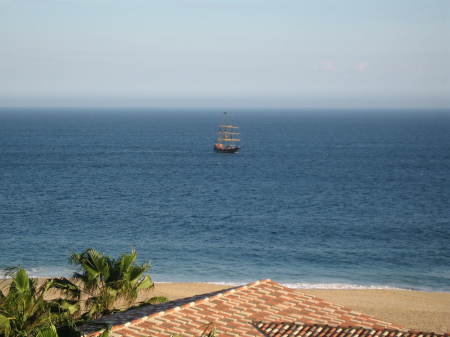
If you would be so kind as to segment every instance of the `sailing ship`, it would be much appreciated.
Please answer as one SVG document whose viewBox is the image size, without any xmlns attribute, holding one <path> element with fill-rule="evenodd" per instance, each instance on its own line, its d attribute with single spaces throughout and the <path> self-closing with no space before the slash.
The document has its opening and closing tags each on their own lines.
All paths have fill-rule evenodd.
<svg viewBox="0 0 450 337">
<path fill-rule="evenodd" d="M 238 127 L 232 124 L 228 121 L 228 117 L 226 112 L 224 112 L 224 120 L 223 124 L 219 125 L 218 133 L 214 147 L 214 151 L 220 153 L 237 153 L 240 149 L 240 147 L 234 143 L 241 141 L 238 137 L 240 133 L 238 131 Z"/>
</svg>

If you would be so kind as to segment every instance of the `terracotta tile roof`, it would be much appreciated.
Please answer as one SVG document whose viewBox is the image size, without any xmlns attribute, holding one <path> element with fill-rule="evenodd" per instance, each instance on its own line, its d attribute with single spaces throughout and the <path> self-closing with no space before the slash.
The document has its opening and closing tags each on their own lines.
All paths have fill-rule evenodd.
<svg viewBox="0 0 450 337">
<path fill-rule="evenodd" d="M 347 326 L 334 326 L 314 324 L 285 323 L 279 322 L 266 323 L 262 322 L 255 322 L 254 326 L 261 332 L 263 336 L 270 337 L 446 337 L 450 336 L 449 334 L 440 334 L 411 331 L 403 331 L 392 329 L 381 328 L 375 329 L 361 327 Z"/>
<path fill-rule="evenodd" d="M 229 337 L 236 336 L 245 337 L 262 336 L 251 322 L 255 321 L 278 322 L 287 321 L 300 322 L 307 324 L 351 325 L 377 329 L 387 328 L 398 329 L 399 327 L 389 323 L 381 321 L 367 315 L 353 311 L 340 305 L 330 303 L 311 295 L 307 295 L 297 290 L 288 288 L 270 280 L 262 280 L 244 286 L 156 305 L 151 305 L 133 309 L 104 317 L 99 321 L 113 325 L 113 336 L 136 337 L 150 336 L 155 337 L 167 337 L 173 334 L 181 334 L 185 337 L 194 336 L 199 336 L 208 324 L 213 323 L 221 337 Z M 86 326 L 82 330 L 87 334 L 94 335 L 98 334 L 98 327 Z"/>
</svg>

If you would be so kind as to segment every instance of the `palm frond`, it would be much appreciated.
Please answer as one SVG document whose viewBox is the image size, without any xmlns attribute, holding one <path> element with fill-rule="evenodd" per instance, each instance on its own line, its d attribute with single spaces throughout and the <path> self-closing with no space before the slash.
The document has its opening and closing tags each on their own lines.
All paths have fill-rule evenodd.
<svg viewBox="0 0 450 337">
<path fill-rule="evenodd" d="M 58 337 L 58 334 L 55 326 L 54 325 L 50 325 L 50 326 L 44 329 L 38 331 L 36 337 Z"/>
<path fill-rule="evenodd" d="M 10 333 L 11 329 L 11 327 L 10 322 L 11 318 L 6 316 L 2 314 L 0 314 L 0 335 L 5 335 L 3 336 L 8 337 Z"/>
<path fill-rule="evenodd" d="M 163 296 L 155 296 L 141 303 L 144 304 L 159 304 L 164 303 L 168 301 L 168 298 Z"/>
<path fill-rule="evenodd" d="M 30 280 L 27 273 L 24 269 L 20 269 L 16 272 L 15 276 L 12 281 L 13 291 L 20 293 L 24 293 L 29 292 L 31 288 L 30 285 Z"/>
<path fill-rule="evenodd" d="M 66 278 L 52 278 L 54 279 L 47 280 L 45 284 L 44 285 L 46 290 L 51 289 L 57 289 L 62 292 L 68 297 L 72 299 L 80 299 L 81 295 L 81 291 L 80 287 L 68 279 Z"/>
<path fill-rule="evenodd" d="M 139 290 L 149 289 L 154 287 L 154 284 L 150 276 L 147 275 L 138 283 L 136 288 Z"/>
<path fill-rule="evenodd" d="M 60 313 L 65 312 L 69 314 L 69 315 L 73 315 L 78 312 L 79 312 L 80 308 L 80 302 L 77 300 L 70 300 L 59 298 L 51 300 L 49 301 L 48 302 L 52 313 Z"/>
</svg>

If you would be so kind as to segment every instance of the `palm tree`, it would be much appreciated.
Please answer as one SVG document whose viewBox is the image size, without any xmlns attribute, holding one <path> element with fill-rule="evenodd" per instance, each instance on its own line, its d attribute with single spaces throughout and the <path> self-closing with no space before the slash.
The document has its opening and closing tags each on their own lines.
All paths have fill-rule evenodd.
<svg viewBox="0 0 450 337">
<path fill-rule="evenodd" d="M 45 300 L 44 295 L 51 286 L 49 282 L 45 282 L 42 286 L 38 287 L 36 279 L 29 279 L 27 272 L 23 269 L 17 269 L 11 273 L 12 278 L 7 295 L 0 290 L 0 336 L 26 337 L 35 336 L 40 332 L 47 329 L 56 324 L 68 324 L 70 320 L 70 313 L 77 311 L 77 304 L 61 300 Z"/>
<path fill-rule="evenodd" d="M 137 255 L 134 249 L 128 254 L 122 254 L 119 259 L 114 259 L 99 252 L 93 249 L 88 249 L 80 254 L 73 254 L 70 259 L 72 263 L 80 267 L 80 272 L 74 273 L 75 284 L 66 279 L 59 279 L 56 286 L 65 291 L 71 298 L 79 300 L 82 292 L 87 297 L 85 304 L 86 318 L 95 318 L 104 313 L 112 312 L 115 304 L 118 299 L 124 299 L 130 304 L 136 300 L 140 291 L 151 289 L 154 285 L 149 275 L 144 274 L 151 268 L 149 264 L 136 265 L 136 261 Z M 81 289 L 75 285 L 80 283 Z"/>
</svg>

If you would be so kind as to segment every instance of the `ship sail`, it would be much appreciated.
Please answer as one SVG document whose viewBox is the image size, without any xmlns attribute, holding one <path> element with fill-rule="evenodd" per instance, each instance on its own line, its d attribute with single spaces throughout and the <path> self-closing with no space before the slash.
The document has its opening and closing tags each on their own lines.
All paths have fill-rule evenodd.
<svg viewBox="0 0 450 337">
<path fill-rule="evenodd" d="M 230 123 L 226 112 L 224 112 L 224 122 L 219 125 L 218 134 L 216 141 L 214 145 L 214 151 L 221 153 L 238 153 L 240 147 L 234 143 L 241 140 L 237 137 L 241 134 L 238 131 L 239 127 Z"/>
</svg>

